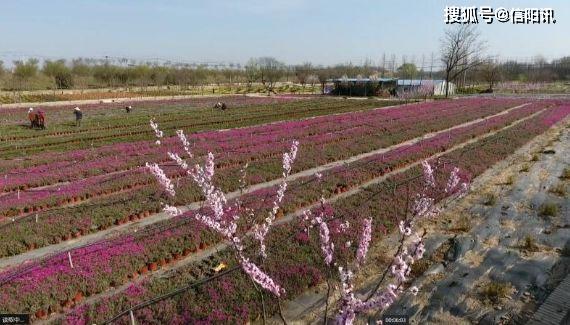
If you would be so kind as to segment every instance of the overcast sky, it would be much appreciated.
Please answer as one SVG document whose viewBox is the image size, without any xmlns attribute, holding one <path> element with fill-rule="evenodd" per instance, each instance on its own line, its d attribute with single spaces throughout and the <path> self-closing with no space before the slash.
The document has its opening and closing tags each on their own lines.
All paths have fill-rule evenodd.
<svg viewBox="0 0 570 325">
<path fill-rule="evenodd" d="M 249 57 L 272 56 L 291 64 L 309 61 L 318 64 L 333 64 L 351 61 L 358 64 L 368 57 L 379 63 L 382 54 L 412 57 L 419 61 L 423 55 L 437 54 L 441 36 L 446 26 L 443 19 L 445 5 L 468 6 L 486 5 L 509 8 L 550 7 L 555 10 L 556 24 L 547 25 L 479 24 L 482 35 L 488 42 L 488 52 L 506 57 L 524 58 L 539 55 L 551 58 L 570 54 L 570 0 L 520 1 L 410 0 L 406 1 L 386 0 L 213 0 L 209 1 L 187 0 L 152 1 L 148 0 L 15 0 L 0 2 L 0 59 L 8 60 L 33 55 L 48 58 L 65 57 L 126 57 L 139 59 L 158 58 L 198 62 L 226 61 L 244 63 Z"/>
</svg>

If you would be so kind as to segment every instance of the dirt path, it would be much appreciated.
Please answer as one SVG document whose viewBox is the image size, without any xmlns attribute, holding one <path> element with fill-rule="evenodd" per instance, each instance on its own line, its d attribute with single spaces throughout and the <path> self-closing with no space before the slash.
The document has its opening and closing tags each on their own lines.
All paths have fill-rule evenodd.
<svg viewBox="0 0 570 325">
<path fill-rule="evenodd" d="M 145 227 L 161 221 L 167 220 L 173 218 L 166 213 L 160 212 L 139 221 L 128 223 L 71 240 L 29 251 L 21 254 L 0 259 L 0 270 L 29 261 L 42 258 L 91 244 L 97 241 L 110 239 L 122 234 L 138 231 Z M 290 181 L 309 176 L 332 169 L 336 167 L 355 162 L 361 159 L 386 152 L 433 137 L 439 134 L 445 133 L 458 128 L 468 126 L 498 116 L 506 114 L 512 110 L 524 107 L 529 104 L 523 104 L 494 115 L 457 125 L 447 129 L 433 133 L 427 134 L 396 145 L 355 156 L 344 160 L 331 163 L 290 175 Z M 404 168 L 390 172 L 384 176 L 365 183 L 358 187 L 331 198 L 333 201 L 356 193 L 365 187 L 382 181 L 395 173 L 404 171 L 417 165 L 419 161 Z M 492 135 L 502 130 L 507 129 L 516 125 L 539 114 L 542 110 L 517 121 L 508 126 L 503 128 L 472 139 L 459 145 L 455 146 L 444 152 L 433 156 L 438 157 L 450 151 Z M 274 186 L 280 183 L 282 178 L 254 185 L 245 189 L 244 194 L 247 194 L 257 190 Z M 195 202 L 179 208 L 184 212 L 199 209 L 203 202 Z M 240 190 L 225 194 L 229 200 L 241 195 Z M 288 216 L 284 220 L 288 220 L 294 216 Z"/>
<path fill-rule="evenodd" d="M 56 106 L 76 105 L 99 104 L 112 104 L 128 102 L 160 101 L 169 100 L 191 99 L 196 98 L 212 98 L 230 96 L 241 96 L 234 94 L 218 94 L 214 95 L 180 95 L 170 96 L 136 97 L 111 98 L 105 99 L 79 100 L 62 101 L 40 102 L 15 103 L 5 104 L 0 104 L 0 108 L 18 108 L 22 107 L 49 106 L 47 107 Z"/>
</svg>

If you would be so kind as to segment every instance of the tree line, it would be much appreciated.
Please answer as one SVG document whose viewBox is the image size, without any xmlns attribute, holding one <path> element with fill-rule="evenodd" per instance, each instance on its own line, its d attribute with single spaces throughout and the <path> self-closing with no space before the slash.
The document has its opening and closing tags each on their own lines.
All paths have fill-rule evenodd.
<svg viewBox="0 0 570 325">
<path fill-rule="evenodd" d="M 570 80 L 570 56 L 550 61 L 539 58 L 530 63 L 524 63 L 513 61 L 500 62 L 489 57 L 485 58 L 475 53 L 479 48 L 475 34 L 462 35 L 448 34 L 450 47 L 460 37 L 468 37 L 468 42 L 463 42 L 468 48 L 457 49 L 442 47 L 442 67 L 437 69 L 427 69 L 412 62 L 401 62 L 399 66 L 388 69 L 374 64 L 369 60 L 359 65 L 350 63 L 327 66 L 314 65 L 309 62 L 297 65 L 288 65 L 272 57 L 252 58 L 244 65 L 216 69 L 206 66 L 143 64 L 118 64 L 91 59 L 55 60 L 46 60 L 41 62 L 37 59 L 14 61 L 11 68 L 7 68 L 0 60 L 0 89 L 10 91 L 49 89 L 75 89 L 129 87 L 178 86 L 183 88 L 202 87 L 208 85 L 227 86 L 242 85 L 250 88 L 253 84 L 262 85 L 267 92 L 273 92 L 277 82 L 292 82 L 302 85 L 320 86 L 323 91 L 328 79 L 337 78 L 387 78 L 396 77 L 402 79 L 447 79 L 455 82 L 461 87 L 471 84 L 487 84 L 491 90 L 498 81 L 547 82 L 559 80 Z"/>
</svg>

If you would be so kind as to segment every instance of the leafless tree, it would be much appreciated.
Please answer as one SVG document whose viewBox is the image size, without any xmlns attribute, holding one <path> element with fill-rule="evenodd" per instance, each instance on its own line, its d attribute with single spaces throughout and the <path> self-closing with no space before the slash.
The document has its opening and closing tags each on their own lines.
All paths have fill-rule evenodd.
<svg viewBox="0 0 570 325">
<path fill-rule="evenodd" d="M 308 82 L 311 86 L 313 92 L 314 92 L 314 88 L 315 84 L 319 82 L 319 77 L 315 74 L 310 74 L 307 78 L 307 84 Z"/>
<path fill-rule="evenodd" d="M 262 57 L 256 60 L 259 65 L 261 73 L 261 81 L 268 93 L 268 96 L 271 92 L 275 93 L 274 88 L 275 84 L 284 76 L 285 69 L 285 65 L 276 59 L 272 57 Z"/>
<path fill-rule="evenodd" d="M 316 75 L 321 85 L 321 94 L 324 94 L 326 84 L 329 78 L 331 78 L 331 70 L 326 68 L 320 67 L 322 68 L 317 69 L 316 71 Z"/>
<path fill-rule="evenodd" d="M 458 25 L 445 31 L 445 35 L 441 41 L 441 58 L 444 68 L 444 74 L 446 82 L 446 97 L 448 97 L 449 89 L 449 82 L 453 81 L 460 75 L 481 64 L 481 56 L 486 44 L 480 40 L 480 34 L 474 25 Z"/>
<path fill-rule="evenodd" d="M 247 86 L 249 90 L 253 82 L 255 82 L 259 80 L 261 73 L 259 64 L 257 60 L 253 58 L 249 60 L 245 66 L 245 77 L 247 82 Z"/>
<path fill-rule="evenodd" d="M 311 63 L 307 62 L 294 68 L 296 77 L 298 82 L 302 85 L 303 89 L 304 89 L 309 77 L 311 74 L 313 69 Z"/>
<path fill-rule="evenodd" d="M 479 68 L 481 78 L 489 85 L 489 90 L 492 90 L 495 84 L 499 81 L 500 77 L 500 71 L 499 67 L 492 59 L 488 59 L 481 65 L 480 70 Z"/>
</svg>

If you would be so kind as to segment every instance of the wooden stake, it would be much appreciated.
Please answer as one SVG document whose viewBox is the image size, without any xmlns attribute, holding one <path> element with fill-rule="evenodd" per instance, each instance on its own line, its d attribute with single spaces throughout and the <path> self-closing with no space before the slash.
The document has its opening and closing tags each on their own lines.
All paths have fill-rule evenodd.
<svg viewBox="0 0 570 325">
<path fill-rule="evenodd" d="M 131 309 L 129 312 L 130 315 L 131 325 L 135 325 L 136 324 L 133 312 Z"/>
<path fill-rule="evenodd" d="M 68 252 L 68 256 L 69 262 L 71 268 L 75 268 L 74 267 L 71 256 L 70 252 Z"/>
</svg>

